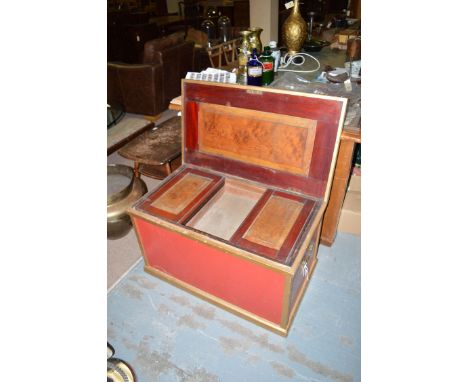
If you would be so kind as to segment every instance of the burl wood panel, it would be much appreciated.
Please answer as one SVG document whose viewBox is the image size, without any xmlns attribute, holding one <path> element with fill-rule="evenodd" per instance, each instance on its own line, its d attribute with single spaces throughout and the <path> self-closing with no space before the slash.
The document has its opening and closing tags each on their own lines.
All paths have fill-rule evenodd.
<svg viewBox="0 0 468 382">
<path fill-rule="evenodd" d="M 289 199 L 276 196 L 272 196 L 265 205 L 253 223 L 244 235 L 243 238 L 249 241 L 278 250 L 280 249 L 294 224 L 303 207 L 303 203 Z"/>
<path fill-rule="evenodd" d="M 211 184 L 212 180 L 208 178 L 195 174 L 189 173 L 181 179 L 150 205 L 153 207 L 176 215 L 186 208 L 191 201 L 197 196 L 207 187 Z"/>
<path fill-rule="evenodd" d="M 315 201 L 291 194 L 268 189 L 263 195 L 231 239 L 232 243 L 239 247 L 283 264 L 291 265 L 296 255 L 295 246 L 302 231 L 307 224 L 308 218 L 312 216 L 318 205 Z M 278 198 L 270 204 L 271 198 Z"/>
<path fill-rule="evenodd" d="M 224 180 L 222 177 L 199 170 L 185 168 L 161 185 L 152 193 L 139 202 L 136 208 L 152 215 L 175 221 L 185 221 L 207 200 L 213 195 L 223 186 Z"/>
<path fill-rule="evenodd" d="M 308 176 L 314 144 L 317 121 L 298 117 L 211 104 L 200 104 L 198 112 L 198 138 L 199 150 L 205 153 L 218 155 L 228 158 L 304 176 Z"/>
</svg>

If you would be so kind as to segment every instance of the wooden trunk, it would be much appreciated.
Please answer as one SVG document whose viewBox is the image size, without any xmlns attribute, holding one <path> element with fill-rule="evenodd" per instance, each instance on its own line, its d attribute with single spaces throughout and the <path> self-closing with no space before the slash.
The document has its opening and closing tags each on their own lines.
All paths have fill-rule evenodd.
<svg viewBox="0 0 468 382">
<path fill-rule="evenodd" d="M 287 334 L 316 263 L 321 222 L 328 198 L 346 106 L 346 99 L 271 89 L 183 80 L 182 166 L 155 189 L 140 200 L 129 210 L 143 253 L 146 271 L 241 316 L 283 335 Z"/>
</svg>

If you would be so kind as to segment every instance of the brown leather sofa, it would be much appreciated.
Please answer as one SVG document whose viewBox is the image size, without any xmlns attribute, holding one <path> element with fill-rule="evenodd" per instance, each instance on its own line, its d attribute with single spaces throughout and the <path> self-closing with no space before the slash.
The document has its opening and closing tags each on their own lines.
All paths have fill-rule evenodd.
<svg viewBox="0 0 468 382">
<path fill-rule="evenodd" d="M 112 105 L 121 105 L 126 112 L 151 116 L 155 116 L 166 110 L 171 100 L 181 94 L 181 81 L 188 71 L 193 71 L 194 59 L 194 43 L 184 41 L 184 33 L 176 33 L 168 36 L 146 42 L 144 46 L 143 60 L 141 64 L 107 63 L 107 102 Z"/>
</svg>

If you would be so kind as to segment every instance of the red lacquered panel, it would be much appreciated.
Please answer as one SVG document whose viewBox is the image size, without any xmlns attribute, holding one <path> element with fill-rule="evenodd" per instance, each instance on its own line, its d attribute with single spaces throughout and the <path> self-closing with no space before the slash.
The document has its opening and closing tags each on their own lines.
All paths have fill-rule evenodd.
<svg viewBox="0 0 468 382">
<path fill-rule="evenodd" d="M 278 272 L 245 260 L 163 228 L 139 218 L 135 217 L 134 222 L 142 244 L 148 265 L 195 287 L 257 315 L 274 323 L 281 325 L 283 294 L 284 296 L 285 279 L 284 275 Z"/>
<path fill-rule="evenodd" d="M 283 93 L 269 92 L 267 88 L 264 89 L 251 87 L 246 88 L 227 85 L 220 85 L 209 83 L 205 83 L 198 81 L 183 81 L 185 99 L 182 102 L 190 101 L 201 103 L 210 103 L 248 109 L 313 119 L 332 123 L 338 125 L 341 111 L 342 103 L 347 101 L 343 100 L 330 99 L 319 97 L 310 97 L 300 93 Z"/>
<path fill-rule="evenodd" d="M 186 161 L 200 167 L 208 168 L 228 174 L 236 176 L 279 188 L 284 188 L 286 184 L 288 189 L 310 195 L 311 197 L 322 198 L 326 188 L 326 179 L 322 180 L 314 178 L 309 178 L 288 173 L 265 167 L 253 166 L 251 164 L 206 154 L 195 150 L 191 150 L 187 149 L 185 153 Z M 318 164 L 312 163 L 311 168 L 319 168 L 322 177 L 331 166 L 322 167 Z"/>
<path fill-rule="evenodd" d="M 309 97 L 299 93 L 295 94 L 270 92 L 265 89 L 255 90 L 248 88 L 189 82 L 184 82 L 185 124 L 184 128 L 185 143 L 184 152 L 185 162 L 208 168 L 277 187 L 283 187 L 318 198 L 322 198 L 325 192 L 329 173 L 338 132 L 341 113 L 346 104 L 346 100 Z M 224 156 L 218 153 L 200 150 L 200 128 L 198 117 L 201 107 L 206 105 L 213 110 L 227 108 L 234 114 L 234 107 L 246 112 L 236 112 L 240 120 L 251 111 L 256 111 L 278 115 L 278 120 L 287 116 L 306 119 L 315 122 L 313 149 L 309 165 L 301 165 L 300 169 L 308 169 L 307 173 L 299 174 L 293 173 L 300 171 L 297 166 L 291 170 L 285 165 L 281 166 L 277 164 L 270 166 L 257 163 L 244 158 L 237 153 L 242 160 L 236 160 L 231 152 L 229 156 Z M 242 130 L 243 135 L 255 130 L 253 124 Z M 280 145 L 284 140 L 272 140 Z M 224 117 L 223 123 L 227 123 L 228 117 Z M 249 135 L 247 142 L 253 141 Z M 239 129 L 239 123 L 234 128 Z M 273 153 L 276 147 L 272 147 Z M 237 135 L 242 138 L 241 134 Z"/>
</svg>

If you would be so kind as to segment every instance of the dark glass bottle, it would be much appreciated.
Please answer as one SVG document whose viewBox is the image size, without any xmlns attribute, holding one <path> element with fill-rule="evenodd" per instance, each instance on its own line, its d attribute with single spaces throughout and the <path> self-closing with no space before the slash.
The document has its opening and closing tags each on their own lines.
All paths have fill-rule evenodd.
<svg viewBox="0 0 468 382">
<path fill-rule="evenodd" d="M 258 60 L 257 56 L 257 52 L 256 47 L 252 49 L 251 59 L 248 61 L 247 66 L 247 84 L 250 85 L 258 86 L 262 86 L 262 74 L 263 72 L 262 67 L 262 63 Z"/>
<path fill-rule="evenodd" d="M 262 81 L 262 85 L 269 85 L 274 79 L 274 64 L 275 60 L 271 54 L 271 51 L 269 46 L 265 46 L 263 54 L 260 56 L 260 60 L 263 65 Z"/>
</svg>

